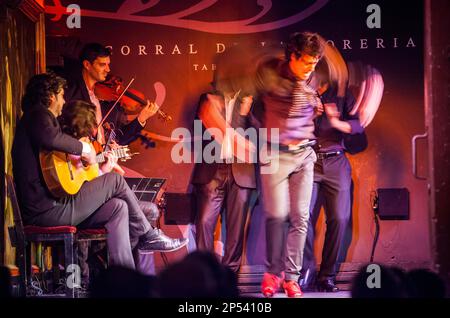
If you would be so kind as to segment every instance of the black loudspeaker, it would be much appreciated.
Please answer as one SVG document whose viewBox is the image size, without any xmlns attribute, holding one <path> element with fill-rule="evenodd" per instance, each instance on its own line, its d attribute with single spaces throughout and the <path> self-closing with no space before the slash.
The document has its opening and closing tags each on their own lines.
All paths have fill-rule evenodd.
<svg viewBox="0 0 450 318">
<path fill-rule="evenodd" d="M 194 195 L 190 193 L 175 193 L 165 192 L 165 208 L 164 223 L 167 225 L 185 225 L 194 223 L 196 207 L 195 202 Z"/>
<path fill-rule="evenodd" d="M 381 220 L 409 220 L 409 193 L 408 189 L 404 188 L 385 188 L 383 189 L 377 189 L 378 199 L 378 214 Z"/>
</svg>

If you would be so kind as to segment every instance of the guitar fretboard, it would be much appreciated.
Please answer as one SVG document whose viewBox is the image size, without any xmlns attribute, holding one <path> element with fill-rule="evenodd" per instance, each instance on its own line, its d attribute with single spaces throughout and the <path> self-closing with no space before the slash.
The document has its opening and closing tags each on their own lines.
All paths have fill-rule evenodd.
<svg viewBox="0 0 450 318">
<path fill-rule="evenodd" d="M 124 147 L 126 148 L 120 148 L 112 150 L 112 151 L 118 159 L 123 158 L 129 156 L 128 149 L 128 148 Z M 97 163 L 102 163 L 106 161 L 106 155 L 105 157 L 106 152 L 102 152 L 96 156 L 96 159 Z"/>
</svg>

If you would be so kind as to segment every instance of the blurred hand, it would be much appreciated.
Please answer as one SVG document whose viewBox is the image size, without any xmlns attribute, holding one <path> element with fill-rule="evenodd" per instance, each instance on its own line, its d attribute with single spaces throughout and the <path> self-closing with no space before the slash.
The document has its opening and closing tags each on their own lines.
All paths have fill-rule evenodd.
<svg viewBox="0 0 450 318">
<path fill-rule="evenodd" d="M 322 103 L 319 103 L 317 107 L 314 108 L 314 113 L 315 117 L 318 117 L 322 115 L 324 111 L 324 108 Z"/>
<path fill-rule="evenodd" d="M 338 118 L 340 117 L 340 113 L 337 108 L 337 105 L 334 103 L 328 103 L 324 105 L 326 116 L 327 114 L 328 119 Z"/>
<path fill-rule="evenodd" d="M 138 116 L 138 120 L 142 123 L 145 123 L 148 119 L 154 115 L 155 115 L 159 108 L 159 106 L 153 102 L 147 101 L 147 105 L 142 109 Z"/>
<path fill-rule="evenodd" d="M 253 101 L 253 96 L 249 95 L 242 98 L 242 100 L 240 110 L 240 115 L 243 116 L 247 116 L 250 111 Z"/>
</svg>

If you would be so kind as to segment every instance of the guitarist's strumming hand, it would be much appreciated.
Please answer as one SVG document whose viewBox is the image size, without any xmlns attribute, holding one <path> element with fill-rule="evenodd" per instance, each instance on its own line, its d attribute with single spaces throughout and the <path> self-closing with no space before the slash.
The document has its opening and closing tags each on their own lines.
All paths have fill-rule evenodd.
<svg viewBox="0 0 450 318">
<path fill-rule="evenodd" d="M 79 139 L 82 143 L 83 144 L 83 148 L 81 156 L 82 161 L 83 161 L 88 164 L 91 165 L 96 163 L 96 153 L 92 145 L 87 137 L 84 137 Z"/>
<path fill-rule="evenodd" d="M 155 103 L 148 101 L 147 100 L 147 105 L 141 110 L 137 118 L 138 118 L 138 120 L 142 126 L 145 126 L 147 120 L 154 115 L 155 115 L 159 108 L 159 106 Z"/>
</svg>

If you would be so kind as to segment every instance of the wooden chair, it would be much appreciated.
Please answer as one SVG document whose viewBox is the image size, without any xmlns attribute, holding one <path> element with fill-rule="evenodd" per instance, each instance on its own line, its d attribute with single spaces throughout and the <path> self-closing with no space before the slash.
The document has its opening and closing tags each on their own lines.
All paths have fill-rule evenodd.
<svg viewBox="0 0 450 318">
<path fill-rule="evenodd" d="M 65 270 L 71 264 L 77 264 L 77 244 L 81 241 L 101 241 L 106 240 L 106 229 L 87 229 L 79 230 L 74 226 L 56 226 L 52 227 L 30 226 L 23 226 L 20 210 L 16 194 L 14 182 L 12 176 L 6 176 L 7 180 L 7 194 L 11 201 L 13 210 L 14 226 L 8 228 L 12 244 L 16 249 L 16 257 L 17 263 L 20 273 L 20 295 L 25 296 L 28 294 L 31 282 L 33 271 L 32 263 L 30 257 L 31 252 L 30 243 L 64 241 L 64 252 Z M 77 288 L 70 288 L 66 283 L 65 290 L 65 296 L 71 298 L 79 297 L 77 292 Z M 66 273 L 67 276 L 73 273 Z"/>
</svg>

